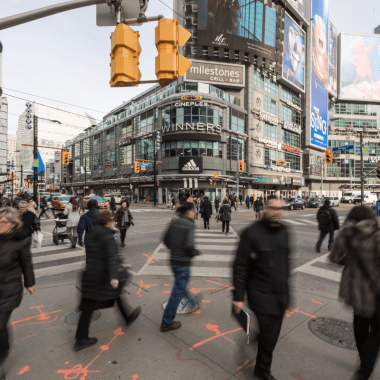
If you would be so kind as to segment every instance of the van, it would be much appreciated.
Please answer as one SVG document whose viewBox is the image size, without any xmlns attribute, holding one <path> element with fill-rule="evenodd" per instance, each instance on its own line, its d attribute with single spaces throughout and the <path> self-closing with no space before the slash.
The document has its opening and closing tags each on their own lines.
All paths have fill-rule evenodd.
<svg viewBox="0 0 380 380">
<path fill-rule="evenodd" d="M 330 200 L 330 202 L 331 206 L 335 206 L 339 207 L 339 197 L 335 196 L 329 196 L 324 198 Z"/>
<path fill-rule="evenodd" d="M 370 204 L 375 205 L 377 200 L 377 196 L 374 194 L 365 194 L 364 197 L 363 204 Z M 361 195 L 357 195 L 354 199 L 353 202 L 354 204 L 361 203 Z"/>
</svg>

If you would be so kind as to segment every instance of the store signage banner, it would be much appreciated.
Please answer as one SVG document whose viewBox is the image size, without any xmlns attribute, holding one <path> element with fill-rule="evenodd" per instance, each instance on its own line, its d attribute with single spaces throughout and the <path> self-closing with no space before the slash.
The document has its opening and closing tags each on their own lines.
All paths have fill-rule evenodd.
<svg viewBox="0 0 380 380">
<path fill-rule="evenodd" d="M 221 134 L 222 130 L 220 125 L 215 125 L 208 123 L 180 123 L 182 124 L 178 124 L 169 126 L 163 126 L 162 128 L 162 132 L 164 133 L 178 131 L 194 131 L 198 132 L 215 133 Z"/>
<path fill-rule="evenodd" d="M 253 178 L 252 181 L 254 183 L 271 184 L 281 184 L 281 179 L 277 178 L 270 177 L 266 178 Z"/>
<path fill-rule="evenodd" d="M 327 150 L 328 142 L 328 81 L 329 77 L 328 62 L 328 32 L 329 0 L 314 0 L 312 3 L 312 57 L 311 83 L 311 120 L 310 143 L 313 146 Z"/>
<path fill-rule="evenodd" d="M 199 174 L 203 173 L 203 158 L 201 157 L 179 157 L 179 173 L 182 174 Z"/>
</svg>

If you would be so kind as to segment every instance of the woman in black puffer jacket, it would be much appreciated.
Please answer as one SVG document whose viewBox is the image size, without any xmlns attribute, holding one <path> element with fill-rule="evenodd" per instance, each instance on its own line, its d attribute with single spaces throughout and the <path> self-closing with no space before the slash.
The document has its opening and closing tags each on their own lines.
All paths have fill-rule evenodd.
<svg viewBox="0 0 380 380">
<path fill-rule="evenodd" d="M 32 265 L 30 252 L 31 238 L 25 230 L 21 228 L 22 224 L 19 211 L 11 207 L 6 207 L 0 210 L 0 380 L 6 379 L 3 370 L 3 363 L 9 351 L 9 341 L 7 327 L 10 317 L 14 309 L 21 304 L 23 290 L 22 273 L 24 278 L 24 285 L 30 294 L 34 293 L 35 278 Z"/>
<path fill-rule="evenodd" d="M 75 351 L 97 344 L 98 338 L 89 338 L 89 325 L 93 311 L 100 308 L 105 308 L 112 307 L 116 301 L 119 309 L 127 324 L 131 325 L 141 312 L 141 307 L 136 308 L 133 312 L 128 315 L 120 299 L 122 289 L 127 279 L 127 273 L 121 259 L 118 255 L 118 251 L 113 229 L 114 223 L 114 219 L 111 212 L 107 210 L 100 213 L 96 216 L 96 226 L 86 247 L 86 268 L 82 277 L 82 300 L 81 305 L 82 313 L 79 322 L 76 334 L 76 342 L 74 347 Z"/>
</svg>

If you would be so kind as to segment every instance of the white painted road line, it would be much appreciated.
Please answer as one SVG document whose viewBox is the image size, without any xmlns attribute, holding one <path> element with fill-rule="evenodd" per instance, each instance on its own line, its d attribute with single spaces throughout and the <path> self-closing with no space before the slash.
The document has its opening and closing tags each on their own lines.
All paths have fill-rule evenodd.
<svg viewBox="0 0 380 380">
<path fill-rule="evenodd" d="M 32 260 L 33 264 L 36 264 L 46 262 L 52 262 L 56 260 L 59 260 L 68 259 L 76 257 L 81 257 L 85 258 L 85 254 L 83 250 L 79 250 L 81 251 L 73 251 L 64 253 L 48 255 L 48 256 L 33 257 Z"/>
<path fill-rule="evenodd" d="M 211 251 L 215 251 L 213 250 L 220 251 L 229 251 L 234 250 L 237 248 L 237 244 L 235 245 L 226 246 L 224 245 L 196 245 L 196 248 L 200 250 Z"/>
<path fill-rule="evenodd" d="M 308 224 L 317 225 L 318 225 L 318 222 L 315 221 L 305 220 L 303 222 Z"/>
<path fill-rule="evenodd" d="M 329 254 L 325 254 L 310 261 L 292 270 L 291 270 L 290 274 L 293 274 L 297 272 L 303 272 L 304 269 L 308 267 L 312 264 L 316 262 L 318 262 L 325 259 Z"/>
<path fill-rule="evenodd" d="M 34 270 L 35 276 L 35 278 L 40 278 L 55 275 L 61 274 L 69 272 L 81 270 L 85 269 L 86 264 L 85 260 L 80 262 L 73 263 L 67 264 L 65 264 L 57 266 Z"/>
<path fill-rule="evenodd" d="M 330 280 L 337 282 L 340 282 L 342 274 L 343 273 L 328 270 L 317 267 L 314 267 L 310 265 L 304 268 L 303 268 L 301 272 L 304 273 L 312 275 L 318 277 Z"/>
<path fill-rule="evenodd" d="M 195 242 L 198 243 L 222 243 L 220 242 L 227 243 L 233 243 L 233 244 L 237 242 L 237 238 L 233 238 L 225 237 L 224 236 L 217 239 L 211 239 L 199 238 L 195 237 Z"/>
<path fill-rule="evenodd" d="M 216 277 L 227 278 L 232 277 L 232 272 L 231 268 L 204 267 L 193 267 L 193 265 L 190 269 L 190 273 L 191 277 Z M 145 274 L 154 275 L 158 275 L 173 276 L 173 272 L 169 266 L 158 266 L 150 265 L 148 269 L 145 272 Z"/>
<path fill-rule="evenodd" d="M 203 254 L 198 256 L 193 257 L 192 262 L 202 261 L 207 262 L 217 261 L 226 262 L 231 262 L 235 259 L 235 255 L 207 255 Z M 166 260 L 170 258 L 170 253 L 166 253 L 160 252 L 155 255 L 155 259 L 162 260 Z"/>
<path fill-rule="evenodd" d="M 302 225 L 305 224 L 297 221 L 296 221 L 288 219 L 283 219 L 282 221 L 286 223 L 288 223 L 298 225 Z"/>
</svg>

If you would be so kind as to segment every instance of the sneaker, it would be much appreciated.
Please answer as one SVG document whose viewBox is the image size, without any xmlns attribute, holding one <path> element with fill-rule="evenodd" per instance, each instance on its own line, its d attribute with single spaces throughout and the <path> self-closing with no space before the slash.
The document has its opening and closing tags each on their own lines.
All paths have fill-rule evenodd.
<svg viewBox="0 0 380 380">
<path fill-rule="evenodd" d="M 98 340 L 97 338 L 86 338 L 82 339 L 77 339 L 74 346 L 74 351 L 78 351 L 83 349 L 94 345 L 97 344 Z"/>
<path fill-rule="evenodd" d="M 317 243 L 315 248 L 316 250 L 316 252 L 320 253 L 321 249 L 319 245 Z"/>
<path fill-rule="evenodd" d="M 141 313 L 142 309 L 140 306 L 136 308 L 128 315 L 127 320 L 127 325 L 130 326 L 139 316 Z"/>
<path fill-rule="evenodd" d="M 169 325 L 164 323 L 163 321 L 161 324 L 160 331 L 162 332 L 166 332 L 178 329 L 181 327 L 181 322 L 177 321 L 174 321 L 173 324 Z"/>
</svg>

